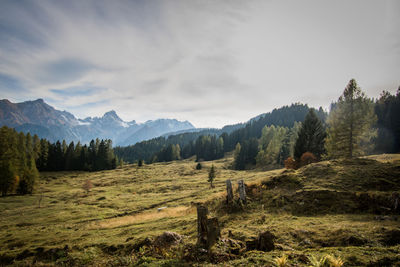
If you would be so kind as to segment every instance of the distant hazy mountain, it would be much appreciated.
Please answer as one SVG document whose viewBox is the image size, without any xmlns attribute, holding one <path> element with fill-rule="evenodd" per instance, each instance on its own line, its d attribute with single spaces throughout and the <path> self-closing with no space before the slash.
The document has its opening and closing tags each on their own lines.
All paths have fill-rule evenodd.
<svg viewBox="0 0 400 267">
<path fill-rule="evenodd" d="M 107 138 L 113 140 L 114 144 L 121 145 L 131 145 L 137 142 L 153 138 L 171 132 L 190 130 L 195 129 L 193 125 L 187 121 L 182 122 L 174 119 L 160 119 L 143 123 L 136 123 L 135 121 L 127 122 L 123 121 L 113 110 L 106 113 L 101 117 L 78 119 L 73 115 L 66 111 L 60 111 L 47 104 L 41 99 L 19 103 L 12 103 L 5 99 L 0 101 L 0 126 L 4 125 L 15 128 L 18 131 L 29 132 L 52 141 L 60 140 L 64 139 L 69 142 L 72 141 L 86 143 L 93 139 L 98 138 L 103 139 Z"/>
</svg>

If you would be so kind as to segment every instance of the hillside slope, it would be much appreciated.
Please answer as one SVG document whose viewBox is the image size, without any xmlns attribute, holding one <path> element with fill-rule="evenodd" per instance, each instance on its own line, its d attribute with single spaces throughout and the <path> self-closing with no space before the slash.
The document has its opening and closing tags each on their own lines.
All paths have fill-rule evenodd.
<svg viewBox="0 0 400 267">
<path fill-rule="evenodd" d="M 341 258 L 347 266 L 388 266 L 400 263 L 399 251 L 400 235 L 399 211 L 394 209 L 395 196 L 399 189 L 400 165 L 399 156 L 383 156 L 369 158 L 315 163 L 297 170 L 251 171 L 235 171 L 228 169 L 233 159 L 228 157 L 221 160 L 203 163 L 202 170 L 195 170 L 196 163 L 192 160 L 146 165 L 140 168 L 135 165 L 128 165 L 116 170 L 90 173 L 80 172 L 56 173 L 42 173 L 38 192 L 31 196 L 12 196 L 0 198 L 0 264 L 94 265 L 108 265 L 121 266 L 147 264 L 174 266 L 193 263 L 237 266 L 250 265 L 272 265 L 277 258 L 287 254 L 289 263 L 301 266 L 310 264 L 309 258 L 330 255 Z M 222 239 L 213 247 L 212 253 L 207 255 L 195 249 L 197 228 L 195 203 L 205 203 L 213 216 L 217 216 L 221 229 Z M 237 206 L 233 209 L 227 209 L 225 202 L 225 179 L 231 179 L 236 189 L 238 179 L 244 179 L 247 187 L 248 201 L 245 207 Z M 183 236 L 183 242 L 176 247 L 153 250 L 154 239 L 166 231 L 171 231 Z M 267 231 L 274 236 L 274 249 L 270 251 L 253 250 L 250 245 L 260 233 Z M 212 164 L 217 168 L 217 175 L 212 189 L 207 182 L 208 171 Z M 90 179 L 94 188 L 86 194 L 81 186 Z"/>
</svg>

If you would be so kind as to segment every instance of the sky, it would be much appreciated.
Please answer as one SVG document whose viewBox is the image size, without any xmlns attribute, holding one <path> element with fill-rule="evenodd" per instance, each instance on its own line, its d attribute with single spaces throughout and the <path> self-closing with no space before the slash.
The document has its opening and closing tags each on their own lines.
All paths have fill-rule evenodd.
<svg viewBox="0 0 400 267">
<path fill-rule="evenodd" d="M 99 116 L 113 109 L 123 120 L 143 122 L 150 119 L 171 118 L 190 121 L 197 127 L 217 127 L 246 121 L 252 117 L 295 102 L 306 103 L 310 106 L 328 108 L 331 102 L 338 99 L 350 79 L 355 78 L 363 91 L 370 97 L 377 97 L 384 90 L 395 93 L 400 84 L 400 1 L 394 0 L 306 0 L 302 1 L 294 0 L 245 0 L 174 0 L 170 1 L 142 0 L 138 1 L 76 0 L 67 1 L 1 0 L 0 5 L 0 99 L 8 98 L 12 103 L 41 98 L 57 109 L 66 110 L 78 117 Z"/>
</svg>

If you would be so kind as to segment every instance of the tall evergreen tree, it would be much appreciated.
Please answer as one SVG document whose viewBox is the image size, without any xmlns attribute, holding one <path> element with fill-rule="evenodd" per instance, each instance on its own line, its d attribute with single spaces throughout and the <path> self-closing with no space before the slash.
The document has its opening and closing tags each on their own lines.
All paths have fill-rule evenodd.
<svg viewBox="0 0 400 267">
<path fill-rule="evenodd" d="M 208 182 L 210 182 L 210 187 L 213 188 L 214 188 L 213 183 L 214 180 L 216 176 L 215 169 L 214 165 L 212 165 L 208 175 Z"/>
<path fill-rule="evenodd" d="M 239 170 L 243 170 L 245 168 L 245 164 L 244 159 L 243 157 L 244 153 L 241 154 L 241 149 L 242 151 L 241 144 L 239 143 L 237 143 L 235 148 L 234 155 L 234 160 L 233 165 L 234 169 Z"/>
<path fill-rule="evenodd" d="M 49 169 L 46 168 L 48 168 L 47 164 L 48 164 L 49 143 L 47 140 L 43 139 L 41 139 L 40 142 L 40 153 L 36 162 L 37 167 L 39 171 L 44 171 Z"/>
<path fill-rule="evenodd" d="M 33 149 L 35 161 L 37 161 L 40 155 L 41 151 L 41 147 L 40 140 L 38 136 L 38 135 L 35 134 L 33 137 Z"/>
<path fill-rule="evenodd" d="M 375 142 L 376 142 L 375 153 L 393 153 L 400 152 L 400 116 L 397 114 L 400 114 L 400 86 L 395 95 L 391 95 L 388 91 L 383 91 L 379 98 L 376 102 L 375 107 L 375 112 L 377 116 L 377 121 L 378 135 Z"/>
<path fill-rule="evenodd" d="M 19 158 L 18 153 L 22 151 L 17 151 L 17 144 L 18 142 L 17 137 L 17 133 L 13 130 L 5 126 L 0 129 L 0 190 L 3 196 L 13 190 L 16 184 L 18 179 L 18 169 L 19 165 L 18 162 Z"/>
<path fill-rule="evenodd" d="M 18 161 L 18 165 L 17 169 L 19 170 L 23 170 L 26 168 L 27 164 L 27 152 L 26 141 L 27 139 L 22 131 L 18 135 L 18 145 L 17 143 L 18 150 L 17 154 L 19 158 Z"/>
<path fill-rule="evenodd" d="M 74 164 L 75 150 L 75 146 L 73 140 L 69 145 L 66 151 L 65 156 L 65 170 L 74 170 Z"/>
<path fill-rule="evenodd" d="M 28 156 L 27 165 L 23 170 L 21 174 L 19 184 L 17 189 L 17 193 L 22 194 L 30 194 L 33 192 L 36 181 L 39 179 L 39 174 L 35 164 L 34 158 L 33 154 L 32 154 Z"/>
<path fill-rule="evenodd" d="M 326 135 L 326 131 L 324 126 L 320 120 L 316 115 L 314 109 L 310 109 L 300 130 L 294 149 L 294 157 L 298 161 L 305 152 L 310 152 L 316 156 L 319 160 L 322 157 L 320 156 L 326 152 L 324 147 Z"/>
<path fill-rule="evenodd" d="M 81 159 L 81 154 L 83 149 L 81 144 L 78 140 L 78 142 L 75 147 L 74 152 L 74 154 L 72 166 L 73 170 L 84 170 L 84 166 L 85 158 Z"/>
<path fill-rule="evenodd" d="M 355 80 L 350 80 L 343 93 L 339 98 L 335 106 L 331 111 L 328 118 L 328 127 L 325 147 L 329 158 L 345 157 L 350 158 L 354 156 L 362 155 L 366 153 L 371 146 L 370 140 L 376 135 L 376 131 L 372 127 L 376 120 L 376 116 L 374 112 L 374 105 L 371 99 L 367 98 L 358 86 Z"/>
<path fill-rule="evenodd" d="M 279 127 L 281 126 L 276 127 L 272 125 L 273 126 L 265 126 L 262 131 L 262 135 L 260 141 L 260 148 L 258 153 L 256 157 L 256 161 L 258 166 L 263 166 L 274 165 L 280 162 L 280 158 L 281 150 L 284 143 L 284 140 L 289 131 L 289 129 L 285 127 Z"/>
<path fill-rule="evenodd" d="M 35 162 L 35 153 L 32 144 L 32 138 L 29 132 L 26 136 L 22 133 L 18 133 L 13 129 L 8 128 L 4 126 L 0 130 L 0 190 L 3 195 L 16 192 L 21 194 L 32 193 L 34 188 L 35 183 L 38 178 L 38 173 Z"/>
</svg>

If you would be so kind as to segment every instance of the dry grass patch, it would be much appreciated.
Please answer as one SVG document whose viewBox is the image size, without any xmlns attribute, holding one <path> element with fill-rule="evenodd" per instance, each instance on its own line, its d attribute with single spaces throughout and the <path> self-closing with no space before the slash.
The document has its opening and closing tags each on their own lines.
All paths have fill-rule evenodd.
<svg viewBox="0 0 400 267">
<path fill-rule="evenodd" d="M 197 210 L 193 207 L 179 206 L 177 207 L 167 207 L 158 211 L 148 211 L 133 215 L 126 216 L 113 218 L 94 222 L 89 223 L 87 227 L 89 229 L 107 229 L 120 227 L 130 225 L 137 224 L 150 221 L 154 221 L 162 218 L 171 217 L 178 217 L 185 216 L 191 214 L 195 214 Z"/>
<path fill-rule="evenodd" d="M 364 157 L 370 159 L 371 159 L 386 163 L 389 162 L 400 161 L 400 154 L 380 154 L 378 155 L 373 155 Z"/>
</svg>

